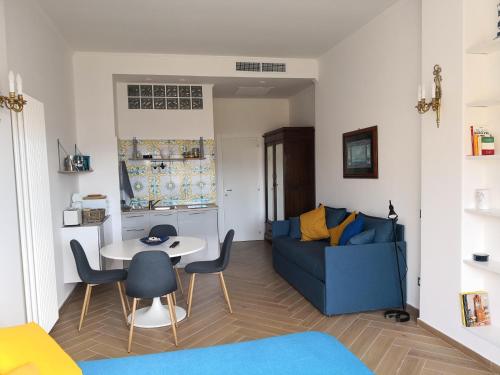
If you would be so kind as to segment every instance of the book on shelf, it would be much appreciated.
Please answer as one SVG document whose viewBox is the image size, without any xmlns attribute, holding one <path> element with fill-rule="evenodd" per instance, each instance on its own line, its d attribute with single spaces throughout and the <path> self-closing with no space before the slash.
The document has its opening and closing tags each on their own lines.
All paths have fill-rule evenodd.
<svg viewBox="0 0 500 375">
<path fill-rule="evenodd" d="M 470 126 L 471 148 L 471 156 L 482 156 L 495 155 L 495 139 L 491 133 L 486 129 L 484 127 L 480 127 L 475 129 L 474 126 Z"/>
<path fill-rule="evenodd" d="M 466 327 L 478 327 L 491 325 L 488 293 L 484 291 L 477 291 L 475 292 L 466 292 L 460 294 L 462 324 Z"/>
</svg>

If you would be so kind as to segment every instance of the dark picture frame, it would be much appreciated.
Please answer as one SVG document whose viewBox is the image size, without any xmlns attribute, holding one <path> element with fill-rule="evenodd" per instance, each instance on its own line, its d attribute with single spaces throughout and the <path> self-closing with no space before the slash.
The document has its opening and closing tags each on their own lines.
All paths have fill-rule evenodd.
<svg viewBox="0 0 500 375">
<path fill-rule="evenodd" d="M 342 134 L 343 135 L 343 178 L 355 178 L 378 179 L 378 127 L 374 126 Z"/>
</svg>

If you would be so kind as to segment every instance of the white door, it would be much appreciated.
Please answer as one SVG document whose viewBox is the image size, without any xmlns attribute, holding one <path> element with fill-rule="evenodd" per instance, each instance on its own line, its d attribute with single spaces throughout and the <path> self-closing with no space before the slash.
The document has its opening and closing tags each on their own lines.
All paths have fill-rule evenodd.
<svg viewBox="0 0 500 375">
<path fill-rule="evenodd" d="M 222 189 L 223 197 L 224 233 L 231 229 L 235 229 L 235 241 L 241 241 L 262 240 L 264 231 L 264 202 L 262 184 L 263 158 L 260 138 L 222 138 L 222 178 L 223 184 Z"/>
</svg>

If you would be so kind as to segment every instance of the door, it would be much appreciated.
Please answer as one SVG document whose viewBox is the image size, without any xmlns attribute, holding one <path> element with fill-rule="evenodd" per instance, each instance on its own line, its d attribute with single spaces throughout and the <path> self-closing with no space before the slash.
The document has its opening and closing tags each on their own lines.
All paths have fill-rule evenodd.
<svg viewBox="0 0 500 375">
<path fill-rule="evenodd" d="M 222 164 L 224 233 L 231 229 L 235 229 L 235 241 L 262 240 L 264 231 L 264 198 L 262 188 L 263 163 L 262 159 L 261 142 L 260 138 L 224 138 L 222 142 Z"/>
</svg>

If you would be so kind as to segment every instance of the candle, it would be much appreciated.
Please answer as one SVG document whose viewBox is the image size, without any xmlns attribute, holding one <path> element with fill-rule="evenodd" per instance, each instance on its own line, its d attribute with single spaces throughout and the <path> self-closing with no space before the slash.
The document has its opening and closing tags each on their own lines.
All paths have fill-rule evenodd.
<svg viewBox="0 0 500 375">
<path fill-rule="evenodd" d="M 23 92 L 22 79 L 20 75 L 21 74 L 17 74 L 16 79 L 17 87 L 17 91 L 18 95 L 23 95 Z"/>
<path fill-rule="evenodd" d="M 426 99 L 426 94 L 425 85 L 422 85 L 422 88 L 421 93 L 422 99 Z"/>
<path fill-rule="evenodd" d="M 15 92 L 15 82 L 14 73 L 11 71 L 9 71 L 8 80 L 9 78 L 9 92 Z"/>
<path fill-rule="evenodd" d="M 436 98 L 436 84 L 437 83 L 433 82 L 432 87 L 432 97 L 433 99 Z"/>
</svg>

